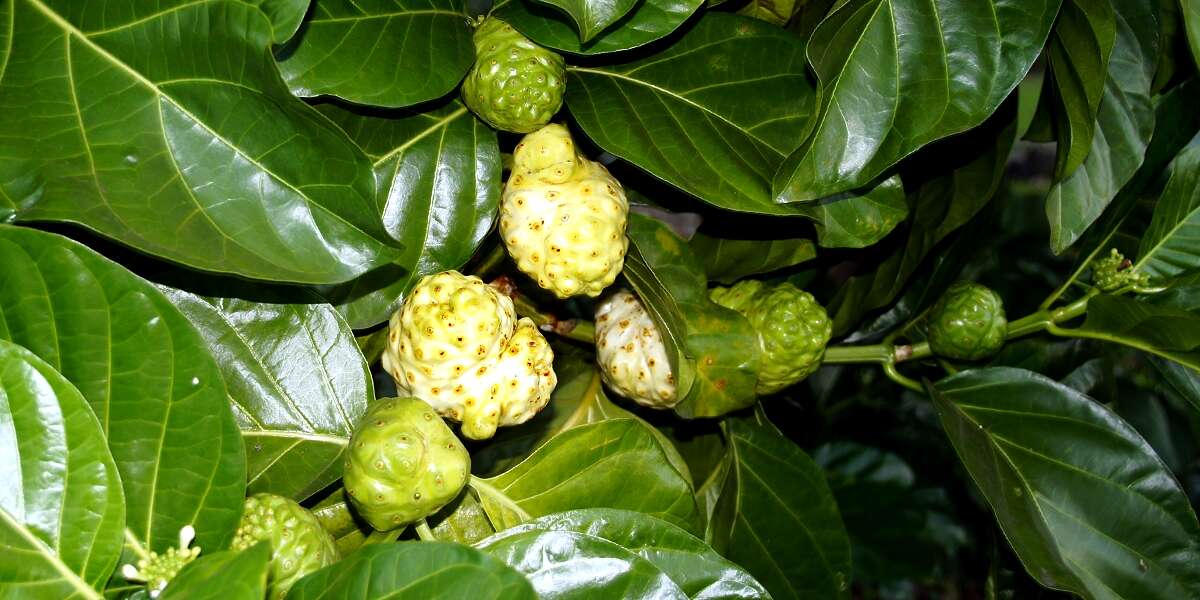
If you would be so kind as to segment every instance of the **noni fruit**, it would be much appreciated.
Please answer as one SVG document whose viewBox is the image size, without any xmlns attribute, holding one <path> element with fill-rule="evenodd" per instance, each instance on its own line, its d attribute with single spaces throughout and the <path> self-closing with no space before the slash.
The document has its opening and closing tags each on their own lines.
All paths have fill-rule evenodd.
<svg viewBox="0 0 1200 600">
<path fill-rule="evenodd" d="M 390 320 L 387 346 L 383 354 L 382 364 L 395 380 L 399 391 L 425 401 L 442 416 L 462 422 L 462 434 L 471 439 L 489 439 L 499 426 L 520 424 L 528 420 L 546 405 L 557 382 L 552 366 L 553 352 L 542 334 L 531 320 L 517 317 L 511 299 L 476 277 L 449 271 L 422 278 Z"/>
<path fill-rule="evenodd" d="M 504 191 L 500 208 L 500 231 L 507 249 L 519 268 L 544 288 L 563 298 L 579 295 L 596 296 L 614 281 L 621 270 L 628 243 L 625 235 L 629 205 L 621 184 L 601 165 L 580 155 L 568 130 L 561 125 L 551 124 L 527 136 L 516 146 L 512 171 Z"/>
<path fill-rule="evenodd" d="M 1007 331 L 1007 323 L 1002 300 L 995 292 L 984 286 L 969 282 L 957 282 L 949 287 L 928 314 L 928 342 L 934 354 L 947 358 L 962 360 L 977 360 L 989 357 L 998 352 L 1004 344 Z"/>
<path fill-rule="evenodd" d="M 1124 287 L 1144 285 L 1149 281 L 1147 276 L 1133 268 L 1132 261 L 1124 257 L 1117 249 L 1112 248 L 1108 257 L 1096 259 L 1092 262 L 1092 279 L 1097 288 L 1104 292 L 1112 292 Z"/>
<path fill-rule="evenodd" d="M 343 483 L 351 502 L 363 518 L 376 530 L 389 531 L 417 521 L 437 511 L 456 497 L 466 484 L 470 471 L 470 457 L 467 450 L 441 418 L 424 402 L 415 398 L 388 398 L 375 401 L 359 423 L 351 437 L 344 466 Z"/>
<path fill-rule="evenodd" d="M 476 54 L 476 61 L 462 84 L 462 98 L 469 109 L 494 128 L 519 133 L 529 133 L 548 123 L 561 107 L 565 88 L 565 61 L 559 54 L 535 44 L 505 22 L 495 17 L 487 17 L 477 27 L 473 37 Z"/>
<path fill-rule="evenodd" d="M 832 324 L 824 308 L 808 293 L 787 282 L 771 286 L 755 280 L 743 280 L 728 288 L 717 287 L 710 291 L 710 297 L 716 303 L 740 312 L 748 319 L 758 336 L 760 355 L 760 367 L 756 388 L 758 394 L 765 395 L 777 392 L 806 378 L 819 368 L 825 348 L 831 336 Z"/>
<path fill-rule="evenodd" d="M 273 494 L 255 494 L 246 499 L 243 514 L 231 546 L 234 551 L 244 550 L 264 540 L 270 545 L 271 555 L 268 573 L 268 599 L 282 600 L 297 580 L 312 572 L 336 562 L 339 558 L 334 539 L 310 512 L 291 499 Z"/>
<path fill-rule="evenodd" d="M 595 315 L 596 339 L 596 354 L 601 377 L 608 386 L 621 395 L 650 408 L 671 408 L 678 402 L 675 378 L 670 366 L 661 333 L 649 314 L 636 295 L 626 290 L 620 290 L 606 297 L 597 307 Z"/>
</svg>

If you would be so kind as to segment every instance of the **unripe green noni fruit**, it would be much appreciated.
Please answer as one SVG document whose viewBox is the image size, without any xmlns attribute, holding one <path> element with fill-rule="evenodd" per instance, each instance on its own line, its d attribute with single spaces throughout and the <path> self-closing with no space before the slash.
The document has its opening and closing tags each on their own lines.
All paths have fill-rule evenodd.
<svg viewBox="0 0 1200 600">
<path fill-rule="evenodd" d="M 561 125 L 552 124 L 524 137 L 515 149 L 513 168 L 503 194 L 500 209 L 500 230 L 505 246 L 519 268 L 544 288 L 563 298 L 579 295 L 596 296 L 613 282 L 622 269 L 628 241 L 625 235 L 629 206 L 623 187 L 602 165 L 579 154 L 568 130 Z"/>
<path fill-rule="evenodd" d="M 1096 259 L 1092 262 L 1092 279 L 1097 288 L 1104 292 L 1112 292 L 1124 287 L 1148 284 L 1148 276 L 1134 269 L 1131 261 L 1123 256 L 1116 248 L 1111 248 L 1109 256 Z"/>
<path fill-rule="evenodd" d="M 718 304 L 742 313 L 749 321 L 758 335 L 760 354 L 760 368 L 756 389 L 757 394 L 765 395 L 777 392 L 806 378 L 818 369 L 826 346 L 831 336 L 832 324 L 824 308 L 808 293 L 787 282 L 769 286 L 757 280 L 744 280 L 728 288 L 718 287 L 710 290 L 710 298 Z"/>
<path fill-rule="evenodd" d="M 262 541 L 269 543 L 271 554 L 268 575 L 268 599 L 282 600 L 294 584 L 305 575 L 336 562 L 339 558 L 333 538 L 310 512 L 291 499 L 273 494 L 256 494 L 246 499 L 243 514 L 231 547 L 234 551 L 242 551 Z"/>
<path fill-rule="evenodd" d="M 466 484 L 470 470 L 470 457 L 464 446 L 429 405 L 416 398 L 388 398 L 375 401 L 359 423 L 351 437 L 344 466 L 343 482 L 352 503 L 363 518 L 376 530 L 387 531 L 407 525 L 434 513 L 456 497 Z"/>
<path fill-rule="evenodd" d="M 542 334 L 529 318 L 517 318 L 511 299 L 476 277 L 448 271 L 423 278 L 413 289 L 390 321 L 387 346 L 382 357 L 383 367 L 394 377 L 399 392 L 422 399 L 444 417 L 462 422 L 462 435 L 472 439 L 491 438 L 498 427 L 523 423 L 545 407 L 557 382 L 553 367 L 553 352 Z"/>
<path fill-rule="evenodd" d="M 596 356 L 601 376 L 607 385 L 621 395 L 647 407 L 664 409 L 673 407 L 678 402 L 675 377 L 671 370 L 662 336 L 655 323 L 636 295 L 626 290 L 619 290 L 606 298 L 597 306 L 595 317 Z"/>
<path fill-rule="evenodd" d="M 565 61 L 559 54 L 535 44 L 507 23 L 495 17 L 488 17 L 479 24 L 474 34 L 476 61 L 464 80 L 462 87 L 462 98 L 469 109 L 494 128 L 519 133 L 528 133 L 548 123 L 561 107 L 565 88 Z"/>
<path fill-rule="evenodd" d="M 1007 330 L 1007 322 L 1002 300 L 995 292 L 984 286 L 969 282 L 957 282 L 949 287 L 932 309 L 928 317 L 928 342 L 934 354 L 947 358 L 962 360 L 980 360 L 994 355 L 1004 346 Z"/>
</svg>

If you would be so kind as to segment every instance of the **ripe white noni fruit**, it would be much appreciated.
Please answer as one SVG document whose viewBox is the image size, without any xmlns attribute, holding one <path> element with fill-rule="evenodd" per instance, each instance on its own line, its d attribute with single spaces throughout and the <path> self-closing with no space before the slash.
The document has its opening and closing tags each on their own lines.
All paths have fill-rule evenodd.
<svg viewBox="0 0 1200 600">
<path fill-rule="evenodd" d="M 609 387 L 623 396 L 651 408 L 671 408 L 678 402 L 675 378 L 671 370 L 661 333 L 637 296 L 626 290 L 621 290 L 608 296 L 598 305 L 595 316 L 597 358 L 602 378 Z"/>
<path fill-rule="evenodd" d="M 550 124 L 524 137 L 515 149 L 513 168 L 503 194 L 500 210 L 500 232 L 508 251 L 520 269 L 544 288 L 563 298 L 579 295 L 595 296 L 612 283 L 621 270 L 628 243 L 625 235 L 629 205 L 622 187 L 603 166 L 580 155 L 567 129 L 561 125 Z"/>
<path fill-rule="evenodd" d="M 553 354 L 549 344 L 531 320 L 517 317 L 511 299 L 476 277 L 449 271 L 422 278 L 390 320 L 387 346 L 382 359 L 383 366 L 396 381 L 398 390 L 427 402 L 442 416 L 462 422 L 462 434 L 471 439 L 490 439 L 498 427 L 526 422 L 546 405 L 557 382 L 552 366 Z"/>
</svg>

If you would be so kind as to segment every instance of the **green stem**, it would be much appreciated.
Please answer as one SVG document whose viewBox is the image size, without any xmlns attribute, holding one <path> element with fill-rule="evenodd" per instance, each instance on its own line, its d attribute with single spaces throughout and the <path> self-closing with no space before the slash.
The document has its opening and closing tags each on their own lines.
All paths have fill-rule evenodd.
<svg viewBox="0 0 1200 600">
<path fill-rule="evenodd" d="M 515 309 L 519 316 L 530 318 L 541 330 L 553 332 L 559 336 L 589 344 L 593 344 L 595 340 L 595 328 L 593 322 L 581 319 L 569 319 L 561 320 L 552 314 L 542 311 L 525 297 L 519 294 L 514 294 L 512 298 Z"/>
<path fill-rule="evenodd" d="M 388 543 L 394 542 L 400 535 L 405 528 L 401 527 L 399 528 L 387 531 L 372 531 L 366 538 L 363 544 L 366 545 Z"/>
<path fill-rule="evenodd" d="M 423 541 L 429 542 L 430 541 L 437 541 L 437 538 L 432 531 L 427 523 L 426 519 L 423 518 L 415 523 L 415 530 L 419 538 Z"/>
<path fill-rule="evenodd" d="M 506 250 L 503 243 L 497 243 L 491 250 L 473 269 L 473 274 L 485 280 L 491 272 L 505 260 L 506 256 Z"/>
<path fill-rule="evenodd" d="M 882 367 L 885 374 L 892 380 L 901 385 L 918 393 L 925 393 L 924 388 L 917 382 L 901 374 L 896 368 L 894 362 L 885 362 Z"/>
<path fill-rule="evenodd" d="M 873 363 L 887 363 L 893 359 L 893 348 L 889 345 L 878 344 L 863 346 L 833 346 L 826 348 L 821 362 L 828 364 Z"/>
</svg>

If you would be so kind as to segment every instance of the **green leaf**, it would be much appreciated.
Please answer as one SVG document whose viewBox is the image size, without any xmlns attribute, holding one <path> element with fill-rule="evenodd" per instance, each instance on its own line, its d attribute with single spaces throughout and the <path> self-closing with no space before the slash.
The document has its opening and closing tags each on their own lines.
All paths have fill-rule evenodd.
<svg viewBox="0 0 1200 600">
<path fill-rule="evenodd" d="M 1195 64 L 1200 65 L 1200 6 L 1193 0 L 1180 0 L 1181 4 L 1183 18 L 1187 32 L 1187 38 Z"/>
<path fill-rule="evenodd" d="M 775 201 L 787 203 L 810 201 L 866 185 L 904 157 L 932 141 L 972 128 L 983 122 L 1017 86 L 1040 53 L 1062 0 L 954 0 L 932 3 L 921 0 L 857 0 L 843 3 L 818 26 L 809 42 L 809 59 L 820 81 L 821 103 L 813 135 L 780 166 L 773 185 Z"/>
<path fill-rule="evenodd" d="M 81 245 L 63 237 L 26 228 L 0 225 L 0 337 L 25 346 L 58 370 L 81 391 L 99 420 L 119 472 L 126 498 L 126 537 L 157 551 L 176 546 L 180 529 L 189 523 L 196 529 L 198 546 L 213 551 L 226 546 L 240 517 L 245 491 L 245 455 L 220 372 L 203 339 L 174 305 L 154 286 Z"/>
<path fill-rule="evenodd" d="M 271 22 L 274 34 L 274 43 L 282 44 L 289 40 L 298 30 L 309 8 L 311 0 L 250 0 L 250 4 L 256 4 L 261 12 L 266 15 Z"/>
<path fill-rule="evenodd" d="M 159 597 L 159 600 L 261 600 L 265 597 L 269 562 L 272 557 L 270 543 L 263 541 L 241 552 L 226 551 L 203 555 L 189 564 L 173 579 Z"/>
<path fill-rule="evenodd" d="M 814 93 L 806 75 L 803 48 L 787 31 L 753 19 L 720 13 L 707 13 L 668 47 L 655 55 L 623 64 L 590 67 L 570 66 L 566 98 L 570 111 L 587 135 L 605 150 L 715 206 L 737 211 L 781 215 L 796 215 L 794 208 L 773 203 L 769 183 L 778 165 L 799 142 L 811 115 Z"/>
<path fill-rule="evenodd" d="M 470 493 L 459 494 L 459 496 L 435 515 L 428 518 L 428 522 L 435 537 L 439 540 L 471 545 L 484 539 L 496 532 L 479 501 Z"/>
<path fill-rule="evenodd" d="M 1096 117 L 1105 88 L 1108 62 L 1116 36 L 1115 17 L 1111 0 L 1068 0 L 1064 3 L 1048 47 L 1048 64 L 1053 83 L 1056 137 L 1058 144 L 1055 178 L 1061 180 L 1073 173 L 1083 162 L 1090 151 L 1096 127 Z"/>
<path fill-rule="evenodd" d="M 536 0 L 539 2 L 556 8 L 560 10 L 572 19 L 579 33 L 579 41 L 584 45 L 628 13 L 638 4 L 637 0 Z"/>
<path fill-rule="evenodd" d="M 529 582 L 519 573 L 491 556 L 469 547 L 447 542 L 405 542 L 392 544 L 377 544 L 366 546 L 343 560 L 304 577 L 293 587 L 288 596 L 289 600 L 380 598 L 396 599 L 467 598 L 482 600 L 533 600 L 537 597 Z"/>
<path fill-rule="evenodd" d="M 269 304 L 231 298 L 207 298 L 162 286 L 162 290 L 205 339 L 220 368 L 246 448 L 248 493 L 273 493 L 301 501 L 340 478 L 344 454 L 351 433 L 374 394 L 369 370 L 346 322 L 327 304 Z"/>
<path fill-rule="evenodd" d="M 1055 183 L 1047 197 L 1046 212 L 1051 228 L 1051 245 L 1054 252 L 1060 253 L 1075 242 L 1101 214 L 1120 190 L 1132 177 L 1142 162 L 1154 129 L 1155 117 L 1150 92 L 1159 50 L 1158 27 L 1154 4 L 1143 0 L 1113 0 L 1116 19 L 1116 38 L 1108 64 L 1108 76 L 1096 119 L 1096 131 L 1091 142 L 1091 149 L 1082 165 L 1066 178 Z"/>
<path fill-rule="evenodd" d="M 814 243 L 807 238 L 763 239 L 734 239 L 697 233 L 688 242 L 693 254 L 702 262 L 709 280 L 728 285 L 743 277 L 769 272 L 803 263 L 817 257 Z"/>
<path fill-rule="evenodd" d="M 1003 532 L 1030 574 L 1044 586 L 1070 591 L 1088 598 L 1182 598 L 1200 595 L 1200 527 L 1182 489 L 1147 443 L 1127 424 L 1108 409 L 1077 392 L 1035 373 L 1012 368 L 989 368 L 963 372 L 929 387 L 942 423 L 959 456 L 993 510 Z"/>
<path fill-rule="evenodd" d="M 671 579 L 648 560 L 608 540 L 571 531 L 530 531 L 518 535 L 496 539 L 483 549 L 527 576 L 541 599 L 551 600 L 585 598 L 654 598 L 683 600 L 687 597 Z"/>
<path fill-rule="evenodd" d="M 626 259 L 624 274 L 663 333 L 663 338 L 676 380 L 680 401 L 674 408 L 676 413 L 686 418 L 719 416 L 753 404 L 756 399 L 754 389 L 758 371 L 758 338 L 752 327 L 740 313 L 713 303 L 708 297 L 706 280 L 703 270 L 685 242 L 663 223 L 645 216 L 635 214 L 630 216 L 627 234 L 631 242 Z"/>
<path fill-rule="evenodd" d="M 743 566 L 779 600 L 791 598 L 848 598 L 851 558 L 850 545 L 835 501 L 822 471 L 807 454 L 772 427 L 738 419 L 726 420 L 729 447 L 724 479 L 718 485 L 719 496 L 709 525 L 708 538 L 715 549 L 729 559 Z"/>
<path fill-rule="evenodd" d="M 908 216 L 908 207 L 900 177 L 892 176 L 873 187 L 861 191 L 859 195 L 845 194 L 798 206 L 798 212 L 814 221 L 818 236 L 818 242 L 822 247 L 837 248 L 862 248 L 875 244 L 887 235 Z"/>
<path fill-rule="evenodd" d="M 769 597 L 768 592 L 741 567 L 723 558 L 702 541 L 689 533 L 665 521 L 637 512 L 603 508 L 568 511 L 545 516 L 505 530 L 481 542 L 479 547 L 488 548 L 506 539 L 532 532 L 567 531 L 609 541 L 651 562 L 664 573 L 690 598 L 760 598 Z"/>
<path fill-rule="evenodd" d="M 496 477 L 485 479 L 472 478 L 471 485 L 496 529 L 502 530 L 532 518 L 572 509 L 602 507 L 634 510 L 664 519 L 693 533 L 701 529 L 701 516 L 693 496 L 690 481 L 668 457 L 664 443 L 651 426 L 635 419 L 612 419 L 568 429 L 552 438 L 521 463 Z"/>
<path fill-rule="evenodd" d="M 1200 315 L 1180 308 L 1158 305 L 1128 297 L 1101 295 L 1089 300 L 1086 320 L 1081 327 L 1054 330 L 1057 335 L 1095 339 L 1126 345 L 1182 363 L 1196 370 L 1200 370 Z"/>
<path fill-rule="evenodd" d="M 1163 379 L 1177 395 L 1185 401 L 1200 415 L 1200 373 L 1192 369 L 1173 361 L 1154 358 L 1151 362 Z"/>
<path fill-rule="evenodd" d="M 0 562 L 0 596 L 30 598 L 100 598 L 93 588 L 104 585 L 120 557 L 125 510 L 117 469 L 107 448 L 101 425 L 78 390 L 51 366 L 30 351 L 0 339 L 0 482 L 0 549 L 7 558 Z"/>
<path fill-rule="evenodd" d="M 400 304 L 404 294 L 424 275 L 459 268 L 470 258 L 493 225 L 501 187 L 501 161 L 496 134 L 456 100 L 422 112 L 402 111 L 385 115 L 330 105 L 320 105 L 319 110 L 344 130 L 373 161 L 383 208 L 384 224 L 391 236 L 405 245 L 402 255 L 391 264 L 365 275 L 347 284 L 322 291 L 356 330 L 372 327 L 387 320 Z"/>
<path fill-rule="evenodd" d="M 703 0 L 643 0 L 634 3 L 634 7 L 620 22 L 618 26 L 600 33 L 585 43 L 581 42 L 580 38 L 568 17 L 555 9 L 537 2 L 517 0 L 499 0 L 494 5 L 492 13 L 509 23 L 538 44 L 573 54 L 594 55 L 623 51 L 639 47 L 669 35 L 678 28 L 703 4 Z"/>
<path fill-rule="evenodd" d="M 232 1 L 136 3 L 121 11 L 103 2 L 78 3 L 67 0 L 12 0 L 0 9 L 12 28 L 11 49 L 0 85 L 0 192 L 17 208 L 16 220 L 75 222 L 147 253 L 200 269 L 262 279 L 307 283 L 343 282 L 395 258 L 396 253 L 380 221 L 370 163 L 338 130 L 283 88 L 268 49 L 275 37 L 270 20 L 253 5 Z"/>
<path fill-rule="evenodd" d="M 347 556 L 362 546 L 366 538 L 373 530 L 365 521 L 358 519 L 350 507 L 344 487 L 336 486 L 329 494 L 310 509 L 325 530 L 333 536 L 340 556 Z"/>
<path fill-rule="evenodd" d="M 1155 205 L 1153 217 L 1143 236 L 1134 268 L 1147 275 L 1154 281 L 1164 281 L 1200 268 L 1200 241 L 1197 237 L 1200 226 L 1200 136 L 1198 136 L 1170 163 L 1167 182 L 1161 196 Z"/>
<path fill-rule="evenodd" d="M 334 96 L 360 104 L 387 107 L 404 107 L 441 97 L 455 89 L 474 61 L 474 49 L 465 4 L 462 0 L 316 0 L 314 8 L 304 27 L 279 61 L 280 71 L 294 94 L 301 97 Z"/>
</svg>

